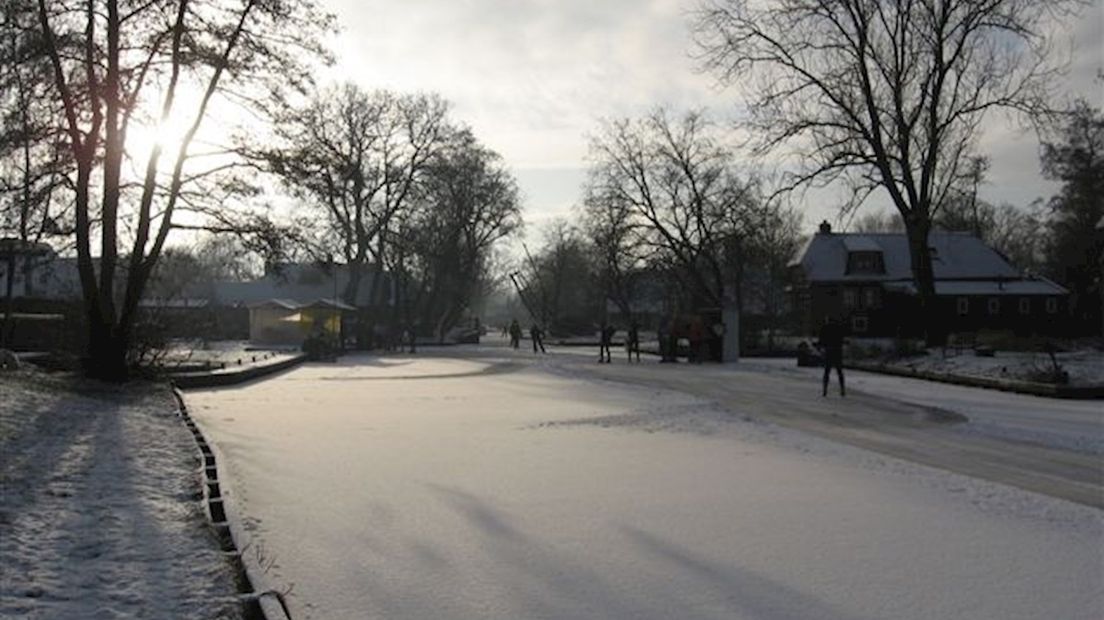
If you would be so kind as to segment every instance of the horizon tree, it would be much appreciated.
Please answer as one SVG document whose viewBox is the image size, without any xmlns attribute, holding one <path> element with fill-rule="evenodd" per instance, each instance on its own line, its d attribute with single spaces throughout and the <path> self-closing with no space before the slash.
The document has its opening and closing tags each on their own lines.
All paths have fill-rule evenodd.
<svg viewBox="0 0 1104 620">
<path fill-rule="evenodd" d="M 1099 326 L 1104 334 L 1104 270 L 1104 117 L 1100 109 L 1080 100 L 1065 116 L 1060 134 L 1053 139 L 1044 142 L 1041 160 L 1044 175 L 1048 178 L 1063 183 L 1059 193 L 1049 200 L 1049 231 L 1048 266 L 1052 275 L 1071 290 L 1076 300 L 1078 313 L 1086 325 Z"/>
<path fill-rule="evenodd" d="M 406 232 L 397 243 L 395 270 L 397 276 L 405 279 L 400 287 L 401 303 L 411 305 L 423 324 L 431 326 L 439 339 L 460 320 L 463 314 L 483 292 L 492 258 L 492 248 L 498 241 L 517 232 L 522 226 L 519 191 L 515 181 L 498 154 L 479 143 L 469 128 L 450 131 L 442 149 L 435 153 L 428 166 L 409 217 L 401 218 Z M 406 285 L 414 285 L 417 290 L 408 290 Z"/>
<path fill-rule="evenodd" d="M 305 106 L 284 110 L 275 129 L 279 143 L 253 154 L 310 210 L 316 211 L 324 219 L 310 223 L 315 245 L 327 247 L 327 253 L 343 258 L 351 274 L 342 295 L 345 301 L 356 306 L 361 282 L 370 263 L 375 264 L 370 293 L 371 305 L 375 305 L 381 292 L 383 263 L 388 257 L 390 242 L 402 226 L 396 221 L 402 211 L 412 209 L 418 188 L 435 154 L 443 147 L 449 130 L 448 103 L 436 95 L 403 95 L 384 90 L 366 91 L 351 82 L 321 90 Z M 378 318 L 363 315 L 358 341 L 365 344 L 369 323 Z"/>
<path fill-rule="evenodd" d="M 41 257 L 37 257 L 41 241 L 63 239 L 71 230 L 65 185 L 70 161 L 63 147 L 63 134 L 53 121 L 54 99 L 48 60 L 43 53 L 41 39 L 34 27 L 36 14 L 33 7 L 14 0 L 0 0 L 0 256 L 6 275 L 3 316 L 0 325 L 0 348 L 5 348 L 13 336 L 15 324 L 11 317 L 14 310 L 15 280 L 18 266 L 23 278 L 23 295 L 31 295 L 31 275 Z"/>
<path fill-rule="evenodd" d="M 793 169 L 781 190 L 822 186 L 838 181 L 848 184 L 855 193 L 844 209 L 854 208 L 876 190 L 885 190 L 904 221 L 920 308 L 929 341 L 941 339 L 928 311 L 936 297 L 928 235 L 937 216 L 966 168 L 983 120 L 996 109 L 1034 119 L 1052 112 L 1051 91 L 1057 69 L 1049 63 L 1050 43 L 1044 22 L 1077 6 L 1076 0 L 1043 3 L 1032 0 L 916 0 L 909 2 L 880 2 L 868 0 L 782 0 L 764 5 L 743 0 L 706 0 L 700 7 L 694 23 L 702 64 L 729 85 L 738 84 L 747 92 L 748 116 L 745 126 L 755 135 L 757 154 L 781 153 L 789 146 Z"/>
<path fill-rule="evenodd" d="M 718 128 L 698 110 L 674 118 L 662 108 L 640 119 L 620 119 L 604 123 L 591 141 L 589 156 L 591 164 L 584 190 L 584 208 L 590 218 L 616 227 L 615 234 L 600 235 L 598 240 L 611 245 L 601 250 L 607 264 L 613 257 L 627 265 L 644 256 L 650 267 L 671 275 L 688 302 L 705 307 L 725 307 L 731 299 L 737 309 L 742 308 L 740 259 L 753 230 L 750 214 L 760 201 L 757 182 L 739 176 L 732 151 L 725 146 Z"/>
</svg>

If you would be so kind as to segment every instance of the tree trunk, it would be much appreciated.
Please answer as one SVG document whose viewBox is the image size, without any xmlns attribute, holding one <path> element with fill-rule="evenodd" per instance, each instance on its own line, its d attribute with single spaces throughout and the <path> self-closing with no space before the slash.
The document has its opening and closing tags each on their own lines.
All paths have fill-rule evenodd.
<svg viewBox="0 0 1104 620">
<path fill-rule="evenodd" d="M 10 348 L 14 329 L 14 324 L 12 317 L 14 306 L 14 298 L 15 257 L 14 252 L 7 257 L 6 264 L 7 276 L 6 280 L 5 303 L 3 322 L 0 326 L 0 348 Z"/>
<path fill-rule="evenodd" d="M 85 372 L 90 377 L 106 381 L 117 382 L 127 381 L 129 370 L 127 363 L 127 353 L 129 346 L 129 332 L 104 320 L 97 307 L 88 307 L 87 313 L 89 337 L 87 355 L 84 360 Z"/>
<path fill-rule="evenodd" d="M 937 346 L 941 344 L 946 334 L 946 326 L 941 324 L 937 314 L 934 275 L 931 253 L 928 239 L 931 225 L 927 220 L 906 221 L 911 264 L 919 302 L 919 320 L 928 346 Z"/>
</svg>

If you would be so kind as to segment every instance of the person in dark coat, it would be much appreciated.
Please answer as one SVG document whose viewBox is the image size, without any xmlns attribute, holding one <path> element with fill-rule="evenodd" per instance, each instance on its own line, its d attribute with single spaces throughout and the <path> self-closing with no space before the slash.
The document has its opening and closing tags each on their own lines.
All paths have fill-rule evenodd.
<svg viewBox="0 0 1104 620">
<path fill-rule="evenodd" d="M 636 361 L 640 363 L 639 332 L 639 326 L 636 322 L 632 322 L 628 330 L 626 340 L 626 346 L 629 363 L 632 363 L 634 351 L 636 356 Z"/>
<path fill-rule="evenodd" d="M 843 326 L 838 320 L 831 318 L 826 318 L 824 325 L 821 327 L 816 345 L 823 353 L 824 361 L 824 370 L 822 384 L 822 395 L 826 398 L 831 369 L 835 368 L 838 376 L 841 396 L 845 396 L 845 383 L 842 365 L 843 349 L 845 342 L 845 334 Z"/>
<path fill-rule="evenodd" d="M 600 331 L 599 335 L 600 341 L 600 352 L 599 363 L 611 363 L 612 359 L 610 349 L 613 335 L 616 333 L 617 329 L 603 322 L 600 327 Z"/>
<path fill-rule="evenodd" d="M 534 353 L 540 352 L 541 353 L 547 353 L 543 344 L 543 330 L 535 323 L 531 324 L 530 333 Z"/>
<path fill-rule="evenodd" d="M 518 349 L 522 333 L 521 327 L 516 319 L 513 319 L 509 327 L 510 341 L 510 346 L 515 349 Z"/>
</svg>

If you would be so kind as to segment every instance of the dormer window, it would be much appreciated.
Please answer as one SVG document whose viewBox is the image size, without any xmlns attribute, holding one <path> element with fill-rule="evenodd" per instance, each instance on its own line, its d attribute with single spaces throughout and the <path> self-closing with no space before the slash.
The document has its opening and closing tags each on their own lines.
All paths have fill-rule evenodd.
<svg viewBox="0 0 1104 620">
<path fill-rule="evenodd" d="M 884 274 L 885 270 L 883 256 L 880 251 L 853 251 L 848 253 L 847 275 L 860 274 Z"/>
</svg>

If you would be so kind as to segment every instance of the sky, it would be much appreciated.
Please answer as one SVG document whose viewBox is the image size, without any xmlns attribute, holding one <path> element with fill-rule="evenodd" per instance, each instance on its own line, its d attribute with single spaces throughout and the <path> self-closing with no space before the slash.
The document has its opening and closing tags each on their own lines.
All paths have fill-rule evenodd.
<svg viewBox="0 0 1104 620">
<path fill-rule="evenodd" d="M 704 107 L 718 121 L 732 120 L 740 111 L 740 96 L 734 87 L 723 88 L 712 75 L 700 72 L 693 57 L 689 15 L 698 0 L 341 0 L 329 0 L 328 5 L 338 16 L 342 31 L 333 46 L 339 62 L 329 72 L 331 78 L 356 82 L 363 87 L 439 93 L 453 103 L 453 118 L 471 126 L 482 142 L 502 155 L 521 187 L 530 239 L 547 219 L 569 215 L 580 197 L 585 174 L 588 139 L 602 119 L 639 116 L 661 104 L 677 110 Z M 992 159 L 988 183 L 980 189 L 984 199 L 1021 205 L 1052 195 L 1058 186 L 1041 178 L 1036 137 L 999 116 L 990 117 L 979 148 Z M 1104 1 L 1094 0 L 1081 17 L 1064 27 L 1066 52 L 1072 51 L 1068 73 L 1058 85 L 1062 92 L 1101 102 L 1102 83 L 1093 79 L 1104 67 Z M 835 219 L 837 199 L 831 191 L 807 195 L 803 205 L 808 229 L 824 218 Z M 875 201 L 866 208 L 876 211 L 889 204 Z"/>
</svg>

